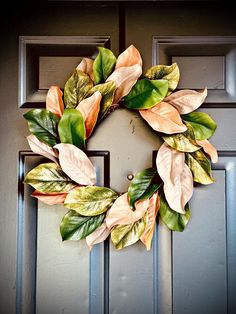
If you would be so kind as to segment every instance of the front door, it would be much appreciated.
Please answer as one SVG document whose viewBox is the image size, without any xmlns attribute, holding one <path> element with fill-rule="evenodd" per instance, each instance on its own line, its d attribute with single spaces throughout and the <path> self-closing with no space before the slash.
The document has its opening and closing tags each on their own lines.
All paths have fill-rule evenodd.
<svg viewBox="0 0 236 314">
<path fill-rule="evenodd" d="M 70 314 L 137 313 L 179 314 L 212 313 L 217 314 L 236 313 L 235 293 L 236 289 L 236 126 L 236 27 L 234 11 L 230 5 L 221 5 L 216 2 L 147 2 L 87 2 L 49 1 L 35 8 L 30 6 L 24 7 L 3 21 L 1 56 L 1 166 L 0 253 L 0 312 L 23 314 Z M 27 127 L 22 115 L 31 108 L 45 108 L 45 95 L 50 85 L 63 85 L 68 75 L 84 56 L 95 57 L 97 46 L 109 47 L 117 55 L 132 43 L 142 54 L 145 70 L 152 65 L 178 63 L 181 73 L 179 88 L 199 89 L 207 85 L 209 92 L 206 101 L 201 110 L 211 115 L 219 126 L 212 141 L 219 151 L 219 162 L 214 168 L 215 185 L 196 187 L 191 201 L 192 219 L 183 233 L 171 232 L 161 222 L 155 233 L 152 249 L 149 253 L 139 244 L 117 252 L 109 241 L 95 246 L 90 254 L 85 242 L 62 242 L 58 229 L 62 216 L 68 211 L 62 206 L 48 206 L 31 198 L 31 189 L 23 184 L 24 174 L 40 161 L 40 157 L 30 151 L 25 138 L 28 134 Z M 89 150 L 94 151 L 91 157 L 98 170 L 100 183 L 121 192 L 125 192 L 129 183 L 128 175 L 153 165 L 153 158 L 162 141 L 148 128 L 139 115 L 124 109 L 117 109 L 100 126 L 89 142 Z"/>
</svg>

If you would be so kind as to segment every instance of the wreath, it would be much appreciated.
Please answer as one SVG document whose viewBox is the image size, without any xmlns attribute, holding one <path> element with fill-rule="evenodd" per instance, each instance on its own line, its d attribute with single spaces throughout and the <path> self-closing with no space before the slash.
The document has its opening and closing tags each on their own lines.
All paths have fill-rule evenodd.
<svg viewBox="0 0 236 314">
<path fill-rule="evenodd" d="M 24 115 L 31 133 L 27 138 L 31 150 L 51 160 L 53 162 L 41 163 L 27 174 L 24 181 L 35 189 L 32 196 L 47 204 L 63 204 L 69 210 L 62 219 L 60 229 L 62 240 L 76 240 L 85 239 L 90 249 L 96 244 L 102 242 L 111 234 L 111 240 L 118 250 L 140 241 L 150 250 L 156 220 L 161 219 L 171 231 L 183 231 L 190 218 L 189 201 L 193 192 L 193 184 L 210 184 L 214 182 L 211 172 L 211 162 L 217 162 L 217 151 L 208 140 L 213 134 L 216 128 L 216 122 L 206 113 L 195 111 L 204 101 L 208 91 L 181 90 L 175 91 L 180 77 L 179 69 L 176 63 L 169 66 L 155 65 L 142 74 L 142 61 L 139 51 L 132 45 L 116 58 L 111 50 L 99 46 L 95 60 L 84 57 L 64 86 L 64 95 L 58 86 L 50 87 L 46 99 L 46 109 L 32 109 Z M 160 133 L 164 141 L 157 153 L 156 167 L 145 169 L 135 174 L 129 186 L 127 193 L 121 194 L 107 187 L 96 186 L 96 170 L 87 155 L 86 144 L 95 127 L 120 105 L 130 110 L 138 110 L 141 116 L 153 130 Z"/>
</svg>

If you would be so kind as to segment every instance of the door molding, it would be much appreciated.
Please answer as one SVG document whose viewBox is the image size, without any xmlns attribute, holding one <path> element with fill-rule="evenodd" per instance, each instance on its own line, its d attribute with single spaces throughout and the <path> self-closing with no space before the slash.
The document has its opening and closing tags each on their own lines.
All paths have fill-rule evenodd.
<svg viewBox="0 0 236 314">
<path fill-rule="evenodd" d="M 195 68 L 191 61 L 192 67 L 191 72 L 197 74 L 195 80 L 198 85 L 202 86 L 201 81 L 203 77 L 210 73 L 213 69 L 222 67 L 221 73 L 217 73 L 219 77 L 216 80 L 215 84 L 221 82 L 222 87 L 220 88 L 214 87 L 210 89 L 208 87 L 208 95 L 202 107 L 202 108 L 211 107 L 236 107 L 236 38 L 235 36 L 153 36 L 152 45 L 152 64 L 170 64 L 173 62 L 175 57 L 182 58 L 182 69 L 180 69 L 182 74 L 189 72 L 189 66 L 187 62 L 188 57 L 192 57 L 192 61 L 196 58 L 196 64 Z M 205 57 L 217 58 L 222 58 L 223 65 L 221 67 L 218 60 L 213 63 L 211 69 L 206 61 L 206 66 L 202 68 L 198 66 L 202 63 L 198 60 Z M 196 89 L 195 86 L 182 86 L 181 89 L 183 88 Z M 212 78 L 213 74 L 209 80 L 209 85 Z"/>
<path fill-rule="evenodd" d="M 19 108 L 44 108 L 47 93 L 47 89 L 40 89 L 39 84 L 39 58 L 43 56 L 67 56 L 80 57 L 89 56 L 93 57 L 97 54 L 97 46 L 110 47 L 110 36 L 19 36 L 19 89 L 18 102 Z"/>
</svg>

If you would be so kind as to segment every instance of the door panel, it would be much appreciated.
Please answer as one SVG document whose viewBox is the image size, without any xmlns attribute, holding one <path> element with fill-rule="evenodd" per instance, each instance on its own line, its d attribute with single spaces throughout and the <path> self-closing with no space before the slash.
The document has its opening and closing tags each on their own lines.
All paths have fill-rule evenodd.
<svg viewBox="0 0 236 314">
<path fill-rule="evenodd" d="M 69 243 L 65 242 L 62 245 L 59 229 L 61 219 L 67 211 L 63 206 L 47 206 L 39 201 L 38 212 L 38 218 L 37 255 L 36 298 L 36 313 L 51 313 L 53 314 L 66 312 L 71 313 L 88 313 L 89 299 L 89 252 L 84 240 L 79 243 L 73 242 Z"/>
<path fill-rule="evenodd" d="M 194 195 L 191 201 L 192 216 L 188 227 L 184 233 L 173 233 L 173 307 L 175 313 L 227 313 L 227 235 L 226 231 L 227 225 L 226 218 L 225 197 L 225 170 L 215 170 L 213 174 L 217 184 L 202 188 L 195 188 Z"/>
<path fill-rule="evenodd" d="M 12 23 L 4 37 L 4 47 L 1 51 L 1 151 L 2 155 L 0 167 L 1 174 L 0 249 L 0 285 L 1 289 L 0 312 L 21 314 L 72 313 L 87 314 L 156 313 L 160 314 L 199 313 L 236 313 L 236 305 L 234 294 L 236 290 L 236 252 L 235 248 L 236 230 L 235 186 L 236 130 L 235 118 L 236 90 L 236 29 L 234 12 L 230 6 L 224 7 L 212 2 L 193 3 L 173 2 L 109 4 L 101 3 L 96 5 L 69 3 L 63 0 L 61 4 L 50 2 L 35 9 L 22 10 L 11 19 Z M 180 88 L 200 88 L 206 85 L 209 89 L 208 99 L 201 110 L 210 114 L 217 122 L 218 128 L 211 142 L 220 150 L 220 161 L 214 168 L 215 185 L 196 188 L 191 202 L 192 218 L 184 233 L 172 233 L 160 222 L 155 233 L 151 252 L 146 252 L 142 245 L 138 244 L 117 252 L 109 241 L 96 246 L 90 254 L 84 242 L 61 242 L 59 231 L 60 221 L 66 210 L 61 206 L 51 207 L 35 201 L 30 195 L 32 190 L 22 184 L 25 173 L 39 163 L 40 158 L 28 150 L 25 137 L 28 133 L 22 114 L 30 107 L 44 107 L 46 91 L 49 85 L 58 84 L 62 86 L 73 66 L 84 56 L 94 56 L 98 44 L 112 49 L 117 54 L 130 44 L 134 44 L 142 54 L 145 70 L 153 64 L 178 62 L 182 73 Z M 95 163 L 99 182 L 120 192 L 125 192 L 129 184 L 127 176 L 152 165 L 155 161 L 156 153 L 162 142 L 161 138 L 151 131 L 137 113 L 120 108 L 115 111 L 99 126 L 89 142 L 90 157 Z M 19 66 L 19 81 L 16 73 Z"/>
<path fill-rule="evenodd" d="M 90 280 L 99 283 L 99 281 L 96 277 L 99 273 L 94 273 L 91 267 L 91 259 L 95 260 L 92 254 L 91 257 L 85 240 L 79 242 L 73 241 L 66 241 L 62 243 L 59 228 L 61 220 L 68 210 L 62 206 L 54 206 L 46 205 L 39 201 L 38 207 L 37 230 L 37 249 L 36 272 L 36 313 L 43 313 L 47 314 L 49 312 L 53 314 L 64 312 L 73 313 L 89 313 L 89 301 L 100 289 L 100 309 L 105 306 L 102 301 L 103 297 L 103 286 L 98 286 L 93 288 L 94 284 L 90 286 Z M 105 178 L 108 174 L 105 169 L 106 153 L 101 151 L 100 156 L 90 158 L 96 168 L 98 181 L 98 185 L 105 186 L 108 178 Z M 104 270 L 98 268 L 99 264 L 94 263 L 93 267 L 100 271 L 100 276 L 104 275 Z M 96 254 L 95 257 L 97 262 L 102 256 Z"/>
</svg>

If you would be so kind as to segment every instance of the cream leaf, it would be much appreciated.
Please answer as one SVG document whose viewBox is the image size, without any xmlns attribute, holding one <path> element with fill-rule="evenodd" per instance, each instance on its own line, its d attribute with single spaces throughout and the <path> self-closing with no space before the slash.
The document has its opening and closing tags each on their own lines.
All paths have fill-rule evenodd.
<svg viewBox="0 0 236 314">
<path fill-rule="evenodd" d="M 157 192 L 153 194 L 153 196 L 149 199 L 148 210 L 147 208 L 148 218 L 148 223 L 146 227 L 144 232 L 140 238 L 140 239 L 146 247 L 148 251 L 149 249 L 150 251 L 153 236 L 155 228 L 156 219 L 157 213 L 159 209 L 160 203 L 160 199 L 158 195 L 158 192 Z"/>
<path fill-rule="evenodd" d="M 82 115 L 85 122 L 86 136 L 87 139 L 91 134 L 96 124 L 100 108 L 100 103 L 102 99 L 102 94 L 98 91 L 97 90 L 94 94 L 87 98 L 81 101 L 76 108 L 76 109 L 80 111 Z"/>
<path fill-rule="evenodd" d="M 42 193 L 36 190 L 30 195 L 36 198 L 44 203 L 49 205 L 64 204 L 64 202 L 68 193 Z"/>
<path fill-rule="evenodd" d="M 196 140 L 197 144 L 202 147 L 205 152 L 210 156 L 211 160 L 213 163 L 217 163 L 218 161 L 218 154 L 216 148 L 207 140 Z"/>
<path fill-rule="evenodd" d="M 142 61 L 141 56 L 138 50 L 132 45 L 130 45 L 127 49 L 118 56 L 115 69 L 117 69 L 121 67 L 127 67 L 135 65 L 139 65 L 142 66 Z"/>
<path fill-rule="evenodd" d="M 191 171 L 185 163 L 184 166 L 183 170 L 181 174 L 175 178 L 174 183 L 173 185 L 169 185 L 164 183 L 164 191 L 166 199 L 171 209 L 181 214 L 185 214 L 185 206 L 192 196 L 193 192 L 193 177 Z"/>
<path fill-rule="evenodd" d="M 71 144 L 65 144 L 61 143 L 54 146 L 54 148 L 58 149 L 59 153 L 59 159 L 60 165 L 63 171 L 74 181 L 81 185 L 94 185 L 96 182 L 96 172 L 94 167 L 89 159 L 85 153 L 77 147 Z"/>
<path fill-rule="evenodd" d="M 142 218 L 145 213 L 147 210 L 148 205 L 149 201 L 148 199 L 144 200 L 137 201 L 135 204 L 135 210 L 133 211 L 130 206 L 128 200 L 128 193 L 124 193 L 124 194 L 117 198 L 116 200 L 110 209 L 108 214 L 107 215 L 106 219 L 106 223 L 109 229 L 116 225 L 127 225 L 135 222 L 141 218 Z"/>
<path fill-rule="evenodd" d="M 49 90 L 48 91 L 46 98 L 46 109 L 51 112 L 55 114 L 60 117 L 62 116 L 64 109 L 64 104 L 62 98 L 63 93 L 62 92 L 58 86 L 51 86 Z"/>
<path fill-rule="evenodd" d="M 55 163 L 59 163 L 57 159 L 58 155 L 56 151 L 51 147 L 45 143 L 40 141 L 37 137 L 32 134 L 26 137 L 29 145 L 31 149 L 34 153 L 39 154 L 55 162 Z"/>
<path fill-rule="evenodd" d="M 187 130 L 187 128 L 185 124 L 183 124 L 182 120 L 179 113 L 178 112 L 174 107 L 166 102 L 161 102 L 149 109 L 139 111 L 143 119 L 145 119 L 148 123 L 154 130 L 168 134 L 181 133 Z"/>
<path fill-rule="evenodd" d="M 109 236 L 111 231 L 108 228 L 105 222 L 103 222 L 101 226 L 96 229 L 93 233 L 89 234 L 86 238 L 86 242 L 90 250 L 92 249 L 93 245 L 100 243 L 106 240 L 108 236 Z"/>
<path fill-rule="evenodd" d="M 194 90 L 181 90 L 173 93 L 164 99 L 165 102 L 167 102 L 173 106 L 178 110 L 180 114 L 186 114 L 191 112 L 199 108 L 204 101 L 207 95 L 207 90 L 205 87 L 205 89 L 199 92 Z"/>
<path fill-rule="evenodd" d="M 156 161 L 157 167 L 158 172 L 160 176 L 164 183 L 164 192 L 169 206 L 175 211 L 184 215 L 185 211 L 184 207 L 191 197 L 193 192 L 193 179 L 191 171 L 185 163 L 185 154 L 171 148 L 167 144 L 163 143 L 158 152 Z"/>
<path fill-rule="evenodd" d="M 165 143 L 163 143 L 159 149 L 158 151 L 156 160 L 157 170 L 160 176 L 164 183 L 169 185 L 173 185 L 175 181 L 175 178 L 179 176 L 182 172 L 184 167 L 185 156 L 184 153 L 178 151 L 174 149 L 173 149 Z"/>
<path fill-rule="evenodd" d="M 127 95 L 135 84 L 142 73 L 142 69 L 140 65 L 138 64 L 132 66 L 126 67 L 120 67 L 115 70 L 107 79 L 107 83 L 108 81 L 112 81 L 116 84 L 116 89 L 114 98 L 113 103 L 118 103 L 121 98 Z"/>
</svg>

